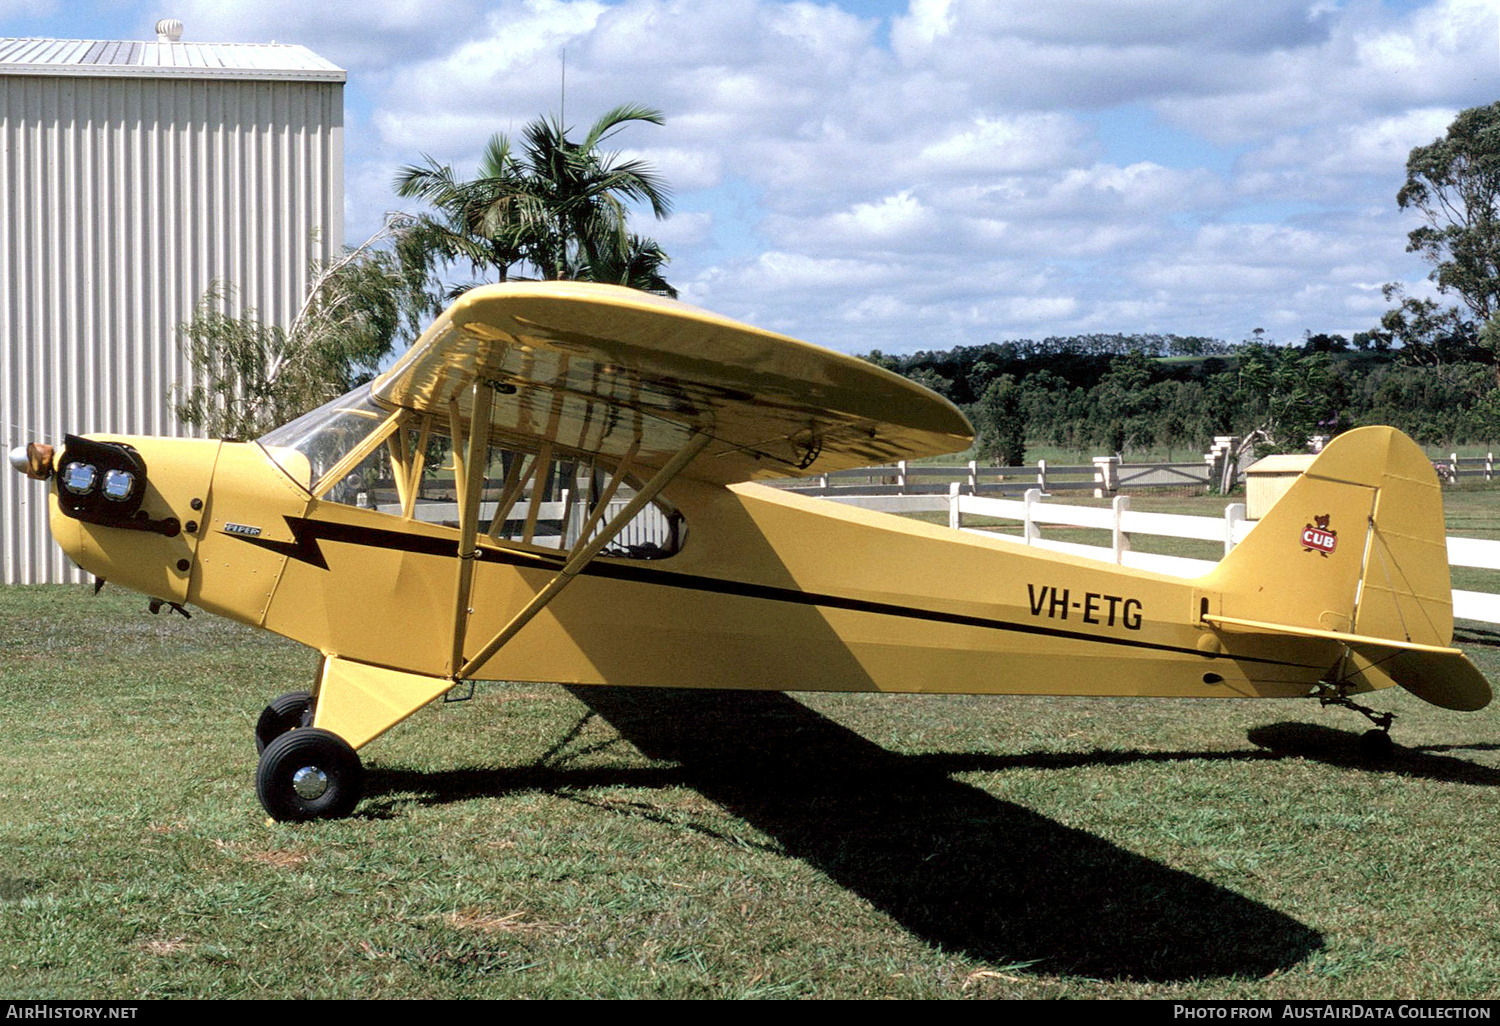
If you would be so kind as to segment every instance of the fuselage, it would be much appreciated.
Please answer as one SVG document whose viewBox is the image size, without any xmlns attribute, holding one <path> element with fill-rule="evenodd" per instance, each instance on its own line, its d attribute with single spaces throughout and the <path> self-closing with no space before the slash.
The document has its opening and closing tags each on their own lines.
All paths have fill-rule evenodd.
<svg viewBox="0 0 1500 1026">
<path fill-rule="evenodd" d="M 687 525 L 680 548 L 665 559 L 601 555 L 471 677 L 570 683 L 812 690 L 1182 696 L 1300 696 L 1325 673 L 1338 654 L 1330 642 L 1239 635 L 1232 650 L 1197 617 L 1223 598 L 1194 582 L 1026 548 L 1004 541 L 808 498 L 753 484 L 725 487 L 682 476 L 664 493 Z M 460 573 L 458 528 L 314 496 L 257 444 L 150 438 L 109 438 L 138 450 L 151 470 L 141 514 L 183 525 L 173 536 L 77 520 L 59 509 L 56 480 L 51 485 L 53 534 L 75 563 L 116 584 L 280 633 L 330 656 L 433 677 L 453 676 L 454 601 Z M 470 657 L 558 573 L 566 554 L 556 547 L 481 537 L 474 569 L 464 650 Z"/>
</svg>

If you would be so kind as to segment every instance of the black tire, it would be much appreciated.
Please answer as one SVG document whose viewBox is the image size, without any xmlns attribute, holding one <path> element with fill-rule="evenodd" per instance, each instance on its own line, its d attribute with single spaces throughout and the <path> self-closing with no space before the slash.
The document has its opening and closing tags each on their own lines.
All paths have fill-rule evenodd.
<svg viewBox="0 0 1500 1026">
<path fill-rule="evenodd" d="M 256 750 L 259 755 L 277 737 L 297 727 L 311 725 L 304 722 L 305 714 L 311 710 L 312 698 L 308 691 L 297 691 L 280 696 L 265 707 L 256 725 Z"/>
<path fill-rule="evenodd" d="M 1366 761 L 1379 764 L 1391 762 L 1394 757 L 1394 745 L 1390 735 L 1386 730 L 1372 729 L 1363 734 L 1360 739 L 1360 751 L 1362 756 Z"/>
<path fill-rule="evenodd" d="M 263 753 L 258 765 L 256 787 L 259 800 L 271 817 L 282 822 L 340 818 L 351 814 L 362 796 L 363 768 L 357 753 L 339 735 L 317 728 L 301 728 L 287 732 L 272 740 Z"/>
</svg>

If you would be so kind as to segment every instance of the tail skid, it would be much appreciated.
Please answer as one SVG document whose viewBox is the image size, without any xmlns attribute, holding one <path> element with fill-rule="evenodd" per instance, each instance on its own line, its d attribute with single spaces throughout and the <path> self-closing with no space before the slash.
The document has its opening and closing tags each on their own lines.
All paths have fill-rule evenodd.
<svg viewBox="0 0 1500 1026">
<path fill-rule="evenodd" d="M 1202 619 L 1222 633 L 1267 632 L 1340 641 L 1346 654 L 1331 671 L 1333 682 L 1359 691 L 1398 684 L 1439 707 L 1468 711 L 1485 707 L 1492 696 L 1487 680 L 1451 642 L 1453 619 L 1441 491 L 1429 460 L 1413 442 L 1392 428 L 1370 426 L 1337 437 L 1240 544 L 1200 583 L 1220 604 L 1205 610 Z"/>
</svg>

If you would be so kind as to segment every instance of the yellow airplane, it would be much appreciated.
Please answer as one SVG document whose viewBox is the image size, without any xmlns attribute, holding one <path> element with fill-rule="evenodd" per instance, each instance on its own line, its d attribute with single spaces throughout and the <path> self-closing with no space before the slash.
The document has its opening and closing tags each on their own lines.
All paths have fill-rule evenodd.
<svg viewBox="0 0 1500 1026">
<path fill-rule="evenodd" d="M 1361 428 L 1338 437 L 1239 546 L 1210 573 L 1193 581 L 1077 558 L 788 493 L 752 482 L 961 451 L 973 429 L 951 402 L 871 364 L 640 292 L 583 283 L 522 283 L 480 287 L 461 298 L 379 379 L 253 442 L 68 435 L 60 451 L 34 443 L 11 454 L 13 464 L 48 487 L 53 537 L 81 568 L 179 609 L 189 604 L 294 639 L 324 654 L 313 687 L 271 701 L 257 724 L 257 796 L 278 821 L 347 816 L 362 796 L 361 748 L 428 702 L 478 680 L 785 690 L 1145 696 L 1312 697 L 1363 711 L 1387 744 L 1390 715 L 1358 707 L 1349 696 L 1398 684 L 1445 709 L 1476 710 L 1490 701 L 1489 683 L 1452 643 L 1451 595 L 1439 484 L 1423 452 L 1393 428 Z"/>
</svg>

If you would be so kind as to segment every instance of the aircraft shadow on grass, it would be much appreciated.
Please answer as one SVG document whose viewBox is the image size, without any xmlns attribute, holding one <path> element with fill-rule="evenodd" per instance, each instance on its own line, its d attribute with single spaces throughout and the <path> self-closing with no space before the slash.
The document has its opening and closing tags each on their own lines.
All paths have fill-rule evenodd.
<svg viewBox="0 0 1500 1026">
<path fill-rule="evenodd" d="M 1460 745 L 1433 745 L 1403 746 L 1397 743 L 1389 760 L 1373 764 L 1360 750 L 1360 734 L 1308 723 L 1283 722 L 1255 728 L 1248 732 L 1247 739 L 1276 757 L 1301 757 L 1345 768 L 1377 772 L 1388 772 L 1418 778 L 1483 786 L 1500 786 L 1500 770 L 1441 753 L 1470 751 L 1475 752 L 1500 750 L 1500 744 L 1486 742 Z"/>
<path fill-rule="evenodd" d="M 1258 977 L 1295 965 L 1324 945 L 1320 933 L 1279 911 L 949 778 L 948 773 L 991 764 L 987 757 L 908 756 L 892 753 L 781 693 L 578 687 L 569 690 L 646 757 L 676 765 L 638 768 L 572 768 L 546 759 L 531 767 L 429 773 L 370 768 L 368 814 L 380 815 L 380 795 L 417 792 L 423 801 L 442 802 L 525 789 L 543 789 L 585 801 L 589 787 L 624 786 L 688 786 L 773 839 L 782 853 L 806 861 L 930 944 L 995 964 L 1034 962 L 1036 971 L 1088 977 L 1164 981 L 1231 976 Z M 998 760 L 995 766 L 1049 765 L 1047 755 Z M 656 817 L 654 810 L 609 805 L 609 809 Z M 1231 758 L 1275 758 L 1262 752 L 1239 752 Z"/>
</svg>

